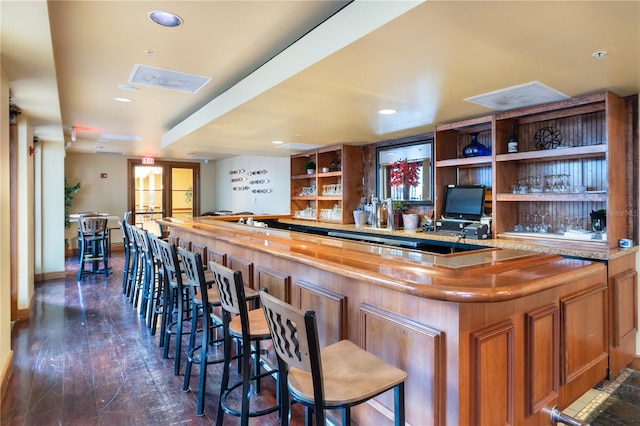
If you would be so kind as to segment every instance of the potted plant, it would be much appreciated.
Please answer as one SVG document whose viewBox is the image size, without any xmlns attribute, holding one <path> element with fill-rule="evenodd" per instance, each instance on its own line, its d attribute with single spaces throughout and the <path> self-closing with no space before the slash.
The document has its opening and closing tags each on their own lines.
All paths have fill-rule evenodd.
<svg viewBox="0 0 640 426">
<path fill-rule="evenodd" d="M 393 215 L 393 219 L 392 217 L 394 229 L 400 229 L 402 226 L 402 217 L 407 208 L 407 202 L 400 200 L 393 200 L 392 205 Z"/>
<path fill-rule="evenodd" d="M 316 169 L 316 163 L 313 161 L 309 160 L 305 165 L 305 168 L 307 172 L 307 174 L 314 174 Z"/>
<path fill-rule="evenodd" d="M 66 176 L 64 182 L 65 190 L 65 196 L 64 203 L 65 207 L 64 214 L 64 223 L 65 229 L 69 229 L 71 224 L 69 218 L 69 209 L 73 203 L 73 196 L 77 193 L 81 186 L 80 181 L 74 185 L 69 185 Z M 65 248 L 68 249 L 69 243 L 68 239 L 65 237 Z"/>
</svg>

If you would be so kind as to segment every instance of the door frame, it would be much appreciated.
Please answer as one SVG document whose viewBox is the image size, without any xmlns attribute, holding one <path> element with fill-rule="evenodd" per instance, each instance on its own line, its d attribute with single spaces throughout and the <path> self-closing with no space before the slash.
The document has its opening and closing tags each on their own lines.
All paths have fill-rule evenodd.
<svg viewBox="0 0 640 426">
<path fill-rule="evenodd" d="M 190 168 L 193 172 L 192 181 L 193 179 L 193 189 L 192 204 L 194 217 L 200 215 L 200 163 L 196 162 L 164 161 L 157 159 L 153 165 L 142 164 L 142 159 L 129 159 L 127 170 L 127 185 L 128 189 L 127 200 L 128 211 L 135 212 L 135 177 L 134 170 L 136 166 L 160 167 L 163 169 L 162 176 L 162 210 L 168 215 L 172 210 L 171 190 L 172 184 L 172 174 L 171 172 L 173 168 Z"/>
</svg>

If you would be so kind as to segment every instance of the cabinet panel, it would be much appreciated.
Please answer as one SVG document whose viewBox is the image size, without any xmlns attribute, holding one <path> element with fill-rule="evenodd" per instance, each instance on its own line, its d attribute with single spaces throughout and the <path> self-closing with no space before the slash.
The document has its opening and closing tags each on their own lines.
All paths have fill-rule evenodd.
<svg viewBox="0 0 640 426">
<path fill-rule="evenodd" d="M 525 383 L 526 415 L 530 416 L 539 411 L 546 405 L 551 404 L 558 394 L 559 386 L 559 308 L 554 304 L 526 314 L 525 318 L 526 322 L 525 336 L 526 340 L 525 353 Z"/>
<path fill-rule="evenodd" d="M 304 281 L 297 282 L 298 299 L 300 303 L 299 309 L 304 311 L 311 310 L 316 312 L 320 346 L 323 347 L 347 338 L 348 325 L 347 316 L 347 298 L 346 296 Z"/>
<path fill-rule="evenodd" d="M 472 364 L 470 369 L 472 376 L 472 387 L 471 418 L 474 419 L 474 424 L 483 425 L 514 425 L 514 397 L 516 393 L 514 387 L 514 373 L 515 369 L 514 358 L 515 349 L 514 330 L 514 324 L 508 320 L 493 326 L 472 333 Z"/>
<path fill-rule="evenodd" d="M 613 282 L 613 286 L 611 290 L 611 296 L 613 299 L 613 317 L 614 321 L 613 328 L 613 343 L 614 347 L 619 346 L 625 337 L 632 333 L 636 333 L 638 325 L 637 298 L 637 272 L 630 270 L 612 278 Z"/>
<path fill-rule="evenodd" d="M 228 267 L 233 270 L 240 271 L 243 279 L 243 284 L 248 287 L 255 289 L 254 284 L 254 265 L 251 261 L 239 258 L 235 256 L 229 256 L 228 261 L 229 263 Z"/>
<path fill-rule="evenodd" d="M 445 370 L 446 360 L 444 332 L 425 325 L 405 316 L 369 304 L 363 303 L 360 307 L 359 319 L 360 327 L 360 346 L 389 363 L 407 371 L 408 378 L 405 384 L 406 407 L 406 416 L 414 425 L 442 425 L 447 424 L 445 405 L 446 400 L 445 383 Z M 374 407 L 384 414 L 388 419 L 392 419 L 393 403 L 393 392 L 386 392 L 375 399 Z M 419 354 L 420 363 L 407 363 L 403 361 L 407 354 Z M 375 418 L 370 418 L 360 424 L 383 424 L 383 422 Z"/>
<path fill-rule="evenodd" d="M 208 262 L 211 261 L 215 262 L 223 266 L 227 266 L 227 254 L 221 251 L 214 249 L 210 247 L 207 247 L 207 256 Z"/>
<path fill-rule="evenodd" d="M 562 356 L 561 371 L 561 383 L 566 385 L 592 367 L 608 358 L 607 325 L 607 287 L 604 285 L 560 299 L 560 305 L 562 322 L 561 339 Z"/>
<path fill-rule="evenodd" d="M 286 273 L 275 271 L 262 267 L 257 267 L 256 271 L 257 279 L 257 289 L 266 289 L 268 293 L 281 300 L 290 303 L 291 281 L 291 277 Z"/>
</svg>

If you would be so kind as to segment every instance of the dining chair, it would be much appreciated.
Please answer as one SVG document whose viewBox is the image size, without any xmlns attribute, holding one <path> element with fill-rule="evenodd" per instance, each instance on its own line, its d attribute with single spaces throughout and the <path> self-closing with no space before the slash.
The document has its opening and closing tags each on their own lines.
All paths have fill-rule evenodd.
<svg viewBox="0 0 640 426">
<path fill-rule="evenodd" d="M 314 418 L 316 426 L 325 426 L 325 409 L 340 409 L 342 413 L 342 424 L 347 426 L 351 425 L 351 407 L 369 400 L 389 390 L 394 389 L 394 404 L 395 426 L 405 425 L 404 384 L 407 378 L 406 372 L 391 365 L 348 340 L 342 340 L 320 349 L 315 311 L 304 312 L 264 291 L 260 291 L 260 297 L 267 321 L 278 361 L 281 425 L 288 425 L 290 421 L 290 401 L 299 402 L 305 406 L 306 418 L 305 424 L 311 425 Z"/>
</svg>

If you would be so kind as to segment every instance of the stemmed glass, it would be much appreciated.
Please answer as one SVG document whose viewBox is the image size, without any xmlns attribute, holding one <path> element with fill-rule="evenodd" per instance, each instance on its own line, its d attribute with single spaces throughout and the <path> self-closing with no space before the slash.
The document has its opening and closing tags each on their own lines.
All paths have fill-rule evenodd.
<svg viewBox="0 0 640 426">
<path fill-rule="evenodd" d="M 549 225 L 545 222 L 545 219 L 548 215 L 548 213 L 540 213 L 539 215 L 541 219 L 539 230 L 540 233 L 548 233 L 549 229 Z"/>
</svg>

